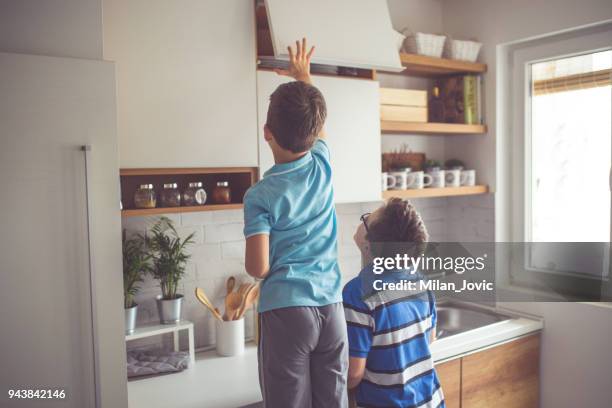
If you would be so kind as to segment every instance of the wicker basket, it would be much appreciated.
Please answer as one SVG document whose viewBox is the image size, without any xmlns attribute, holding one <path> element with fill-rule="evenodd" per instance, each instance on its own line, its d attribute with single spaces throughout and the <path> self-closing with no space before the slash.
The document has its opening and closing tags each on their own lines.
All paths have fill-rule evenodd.
<svg viewBox="0 0 612 408">
<path fill-rule="evenodd" d="M 446 36 L 417 32 L 415 33 L 408 33 L 404 42 L 403 50 L 404 52 L 435 57 L 441 57 L 443 52 Z"/>
<path fill-rule="evenodd" d="M 446 58 L 458 60 L 462 60 L 471 62 L 475 62 L 477 60 L 479 52 L 482 46 L 482 43 L 471 41 L 461 40 L 457 40 L 449 38 L 446 44 L 444 52 Z"/>
</svg>

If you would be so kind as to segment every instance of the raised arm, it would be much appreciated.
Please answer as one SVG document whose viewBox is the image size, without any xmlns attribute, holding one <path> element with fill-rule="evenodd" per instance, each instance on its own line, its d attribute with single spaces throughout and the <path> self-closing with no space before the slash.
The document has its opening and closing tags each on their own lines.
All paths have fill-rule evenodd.
<svg viewBox="0 0 612 408">
<path fill-rule="evenodd" d="M 296 47 L 295 52 L 292 46 L 288 46 L 289 60 L 289 65 L 288 69 L 276 69 L 275 71 L 277 74 L 291 77 L 298 81 L 301 81 L 312 85 L 312 79 L 310 73 L 310 62 L 316 46 L 312 46 L 307 53 L 307 39 L 304 38 L 300 41 L 296 41 Z M 323 139 L 327 136 L 324 127 L 319 134 L 318 137 Z"/>
<path fill-rule="evenodd" d="M 312 84 L 310 73 L 310 62 L 315 48 L 313 45 L 308 52 L 306 52 L 307 46 L 307 41 L 305 37 L 301 42 L 296 40 L 296 48 L 295 52 L 291 46 L 288 47 L 289 59 L 289 65 L 288 69 L 275 69 L 275 72 L 280 75 L 291 77 L 298 81 L 301 81 L 310 84 Z"/>
</svg>

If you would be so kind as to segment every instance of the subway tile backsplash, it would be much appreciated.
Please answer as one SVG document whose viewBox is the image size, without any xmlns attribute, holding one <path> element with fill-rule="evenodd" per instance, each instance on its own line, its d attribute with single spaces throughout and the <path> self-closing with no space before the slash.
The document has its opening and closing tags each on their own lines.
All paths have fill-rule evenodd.
<svg viewBox="0 0 612 408">
<path fill-rule="evenodd" d="M 240 281 L 252 281 L 244 270 L 244 259 L 243 214 L 242 210 L 199 212 L 167 215 L 174 223 L 180 235 L 184 237 L 193 232 L 195 244 L 189 248 L 191 256 L 180 290 L 185 296 L 182 317 L 195 323 L 195 342 L 197 348 L 214 345 L 215 337 L 214 317 L 194 298 L 195 287 L 202 287 L 214 304 L 222 310 L 226 278 L 233 275 Z M 424 199 L 413 200 L 428 227 L 432 241 L 493 241 L 493 198 L 487 195 L 475 197 Z M 369 203 L 341 204 L 336 205 L 338 224 L 338 255 L 344 283 L 360 271 L 361 259 L 360 254 L 353 242 L 353 235 L 360 222 L 360 214 L 375 210 L 381 202 Z M 155 298 L 160 292 L 157 282 L 147 277 L 141 286 L 141 290 L 135 299 L 139 305 L 138 324 L 157 323 L 158 319 Z M 123 218 L 123 227 L 130 233 L 143 233 L 158 221 L 159 216 Z M 169 335 L 162 337 L 152 337 L 130 342 L 128 348 L 159 347 L 170 347 L 172 339 Z M 252 311 L 245 317 L 247 338 L 254 336 Z M 181 339 L 182 347 L 186 347 L 186 339 Z"/>
</svg>

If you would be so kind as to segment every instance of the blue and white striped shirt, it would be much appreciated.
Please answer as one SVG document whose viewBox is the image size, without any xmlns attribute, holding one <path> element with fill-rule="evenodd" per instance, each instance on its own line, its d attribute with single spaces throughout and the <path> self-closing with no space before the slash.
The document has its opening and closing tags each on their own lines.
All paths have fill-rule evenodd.
<svg viewBox="0 0 612 408">
<path fill-rule="evenodd" d="M 371 286 L 372 276 L 387 282 L 409 279 L 418 279 L 418 276 L 399 271 L 385 273 L 381 275 L 373 275 L 371 264 L 343 288 L 343 299 L 348 331 L 349 353 L 351 357 L 366 358 L 366 367 L 363 379 L 356 390 L 356 399 L 359 407 L 411 407 L 430 408 L 445 407 L 444 398 L 440 383 L 434 368 L 429 345 L 429 338 L 431 331 L 436 325 L 436 313 L 434 295 L 429 291 L 408 292 L 404 291 L 388 291 L 372 292 Z"/>
</svg>

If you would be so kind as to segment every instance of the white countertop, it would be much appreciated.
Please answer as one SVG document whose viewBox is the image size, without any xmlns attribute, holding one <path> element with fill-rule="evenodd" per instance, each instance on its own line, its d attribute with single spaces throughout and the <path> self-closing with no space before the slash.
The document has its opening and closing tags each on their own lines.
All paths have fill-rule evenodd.
<svg viewBox="0 0 612 408">
<path fill-rule="evenodd" d="M 257 349 L 253 343 L 247 343 L 244 355 L 232 357 L 219 357 L 214 350 L 196 354 L 196 362 L 194 367 L 186 369 L 182 372 L 130 381 L 128 384 L 129 408 L 236 408 L 262 401 L 258 380 L 257 361 Z"/>
<path fill-rule="evenodd" d="M 257 351 L 254 343 L 248 343 L 244 355 L 233 357 L 218 357 L 214 351 L 197 354 L 195 366 L 179 373 L 131 381 L 128 384 L 130 408 L 197 408 L 236 408 L 259 402 L 262 398 L 259 388 L 257 365 Z M 432 354 L 436 362 L 452 359 L 543 329 L 543 320 L 527 316 L 522 316 L 515 313 L 504 311 L 515 316 L 515 318 L 437 340 L 432 345 Z"/>
</svg>

